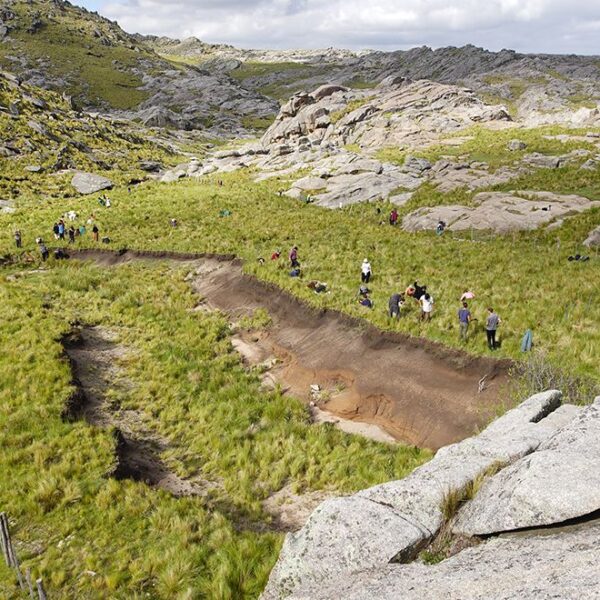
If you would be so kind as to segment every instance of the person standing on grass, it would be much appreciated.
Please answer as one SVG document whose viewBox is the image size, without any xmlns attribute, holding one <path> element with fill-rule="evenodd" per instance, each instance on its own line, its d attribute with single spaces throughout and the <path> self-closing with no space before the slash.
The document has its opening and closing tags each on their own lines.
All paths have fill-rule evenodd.
<svg viewBox="0 0 600 600">
<path fill-rule="evenodd" d="M 93 236 L 93 240 L 96 242 L 100 241 L 99 240 L 99 229 L 97 225 L 95 224 L 94 223 L 92 230 Z"/>
<path fill-rule="evenodd" d="M 86 228 L 84 224 L 80 224 L 78 229 L 79 233 L 80 237 L 81 236 L 85 235 L 86 231 Z"/>
<path fill-rule="evenodd" d="M 501 320 L 496 312 L 495 314 L 493 307 L 488 307 L 488 316 L 486 320 L 486 331 L 488 348 L 493 351 L 496 347 L 496 334 L 498 326 L 501 324 Z"/>
<path fill-rule="evenodd" d="M 398 212 L 395 208 L 391 211 L 390 215 L 389 220 L 390 225 L 394 226 L 397 224 L 398 218 Z"/>
<path fill-rule="evenodd" d="M 72 224 L 69 228 L 68 233 L 69 243 L 71 244 L 75 243 L 75 229 Z"/>
<path fill-rule="evenodd" d="M 372 269 L 370 263 L 366 257 L 363 261 L 361 268 L 361 282 L 367 284 L 368 284 L 372 275 Z"/>
<path fill-rule="evenodd" d="M 298 250 L 297 246 L 293 246 L 291 250 L 289 255 L 290 265 L 292 269 L 299 267 L 298 254 Z"/>
<path fill-rule="evenodd" d="M 53 226 L 53 231 L 55 239 L 58 240 L 59 238 L 59 226 L 58 222 L 55 222 Z"/>
<path fill-rule="evenodd" d="M 41 239 L 39 242 L 39 248 L 41 255 L 43 263 L 44 262 L 48 259 L 49 255 L 49 253 L 48 249 Z"/>
<path fill-rule="evenodd" d="M 420 317 L 422 321 L 430 321 L 433 308 L 434 301 L 431 295 L 426 292 L 419 301 L 421 305 L 421 317 Z"/>
<path fill-rule="evenodd" d="M 16 229 L 14 233 L 14 236 L 16 248 L 21 248 L 22 246 L 22 238 L 20 230 Z"/>
<path fill-rule="evenodd" d="M 59 239 L 64 240 L 65 234 L 65 225 L 63 220 L 61 219 L 58 224 L 58 233 Z"/>
<path fill-rule="evenodd" d="M 466 342 L 468 337 L 468 331 L 472 316 L 467 303 L 463 301 L 462 308 L 458 309 L 459 329 L 459 337 L 460 341 Z"/>
<path fill-rule="evenodd" d="M 394 293 L 390 298 L 388 304 L 389 310 L 389 314 L 390 318 L 396 318 L 396 319 L 400 317 L 400 313 L 401 307 L 404 303 L 404 299 L 402 294 L 398 293 Z"/>
</svg>

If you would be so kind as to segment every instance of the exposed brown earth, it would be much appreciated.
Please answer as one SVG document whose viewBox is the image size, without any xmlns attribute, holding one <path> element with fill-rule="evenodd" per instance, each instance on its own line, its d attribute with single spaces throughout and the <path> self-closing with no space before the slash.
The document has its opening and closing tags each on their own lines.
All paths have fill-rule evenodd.
<svg viewBox="0 0 600 600">
<path fill-rule="evenodd" d="M 241 262 L 227 257 L 211 257 L 189 254 L 129 252 L 83 251 L 76 254 L 77 258 L 89 258 L 107 266 L 140 259 L 166 259 L 189 261 L 194 270 L 189 281 L 210 308 L 223 311 L 234 321 L 260 308 L 267 310 L 273 321 L 268 329 L 243 340 L 246 348 L 254 346 L 255 364 L 273 357 L 278 360 L 269 368 L 269 376 L 289 393 L 307 402 L 316 400 L 310 386 L 318 386 L 322 393 L 316 403 L 328 412 L 343 418 L 377 425 L 402 442 L 435 449 L 468 437 L 488 421 L 499 402 L 502 389 L 507 380 L 509 362 L 477 357 L 424 340 L 382 331 L 360 320 L 333 310 L 315 310 L 280 288 L 243 273 Z"/>
<path fill-rule="evenodd" d="M 91 425 L 104 428 L 114 428 L 116 439 L 116 463 L 110 475 L 118 479 L 132 479 L 169 492 L 177 497 L 188 496 L 205 496 L 210 489 L 214 489 L 216 484 L 202 480 L 188 480 L 180 478 L 161 461 L 159 453 L 167 448 L 166 442 L 144 430 L 142 416 L 134 411 L 112 409 L 106 397 L 109 389 L 122 389 L 129 384 L 123 379 L 119 364 L 120 359 L 127 353 L 126 349 L 116 343 L 110 331 L 99 327 L 88 327 L 75 330 L 62 342 L 72 367 L 75 391 L 63 414 L 64 418 L 69 420 L 84 419 Z"/>
</svg>

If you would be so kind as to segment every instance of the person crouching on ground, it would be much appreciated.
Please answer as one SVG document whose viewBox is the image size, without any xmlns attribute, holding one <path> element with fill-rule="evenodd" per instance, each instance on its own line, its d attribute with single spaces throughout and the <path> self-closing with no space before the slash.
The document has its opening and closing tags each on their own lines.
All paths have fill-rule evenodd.
<svg viewBox="0 0 600 600">
<path fill-rule="evenodd" d="M 390 318 L 398 319 L 400 316 L 401 307 L 404 303 L 404 296 L 399 293 L 394 293 L 390 298 L 388 304 L 389 310 L 389 314 Z"/>
<path fill-rule="evenodd" d="M 372 271 L 371 266 L 367 258 L 365 258 L 361 266 L 361 282 L 367 284 L 368 284 L 372 275 Z"/>
<path fill-rule="evenodd" d="M 367 294 L 359 298 L 358 303 L 362 306 L 371 309 L 373 308 L 373 303 Z"/>
<path fill-rule="evenodd" d="M 327 292 L 327 284 L 323 282 L 321 282 L 317 280 L 311 280 L 307 285 L 308 288 L 313 290 L 316 293 L 323 293 Z"/>
<path fill-rule="evenodd" d="M 421 305 L 421 314 L 420 319 L 423 321 L 430 321 L 433 308 L 434 301 L 431 295 L 426 292 L 419 301 Z"/>
</svg>

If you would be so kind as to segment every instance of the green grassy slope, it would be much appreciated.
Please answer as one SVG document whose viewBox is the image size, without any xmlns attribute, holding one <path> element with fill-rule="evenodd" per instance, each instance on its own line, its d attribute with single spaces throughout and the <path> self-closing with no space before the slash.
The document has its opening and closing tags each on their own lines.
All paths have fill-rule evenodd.
<svg viewBox="0 0 600 600">
<path fill-rule="evenodd" d="M 142 62 L 160 64 L 160 58 L 149 50 L 137 44 L 115 24 L 81 9 L 64 3 L 58 5 L 50 0 L 37 0 L 33 3 L 18 1 L 10 5 L 10 11 L 16 16 L 8 22 L 10 29 L 9 38 L 0 43 L 0 64 L 9 71 L 21 71 L 19 63 L 24 60 L 28 67 L 39 69 L 49 81 L 55 83 L 50 87 L 69 93 L 81 104 L 120 109 L 134 108 L 148 96 L 140 88 L 142 84 L 140 69 Z M 34 30 L 31 25 L 39 21 L 39 27 Z"/>
<path fill-rule="evenodd" d="M 260 502 L 287 483 L 298 492 L 324 488 L 344 493 L 405 475 L 429 456 L 429 452 L 380 444 L 342 433 L 329 426 L 310 426 L 306 409 L 297 401 L 260 390 L 258 374 L 247 372 L 231 345 L 225 316 L 191 311 L 197 301 L 184 279 L 185 271 L 171 271 L 166 267 L 131 265 L 108 270 L 79 264 L 61 264 L 42 272 L 7 277 L 12 271 L 2 270 L 0 292 L 3 309 L 0 319 L 0 507 L 10 515 L 17 550 L 22 563 L 44 579 L 50 598 L 256 598 L 262 589 L 281 545 L 282 534 L 269 532 L 269 519 Z M 114 440 L 109 432 L 95 429 L 82 422 L 67 424 L 59 417 L 71 390 L 71 373 L 58 339 L 76 322 L 109 327 L 130 353 L 119 362 L 129 383 L 126 389 L 109 393 L 112 407 L 140 412 L 144 426 L 170 443 L 162 459 L 181 476 L 197 475 L 222 485 L 208 500 L 197 498 L 177 499 L 139 483 L 106 478 L 113 465 Z M 19 598 L 12 575 L 3 568 L 0 572 L 0 597 Z"/>
<path fill-rule="evenodd" d="M 154 143 L 147 140 L 145 131 L 129 125 L 83 115 L 71 110 L 69 104 L 55 93 L 26 85 L 17 86 L 8 79 L 0 75 L 0 106 L 5 108 L 0 113 L 0 146 L 9 144 L 12 156 L 0 157 L 0 196 L 6 200 L 25 195 L 39 197 L 71 195 L 74 191 L 69 184 L 73 174 L 62 170 L 69 169 L 90 170 L 107 176 L 117 183 L 126 183 L 132 179 L 142 179 L 146 176 L 139 168 L 139 160 L 157 160 L 167 164 L 174 160 L 172 153 Z M 28 173 L 25 168 L 35 166 L 42 168 L 36 173 Z M 12 105 L 17 107 L 18 115 L 11 114 L 8 108 Z"/>
<path fill-rule="evenodd" d="M 465 288 L 472 288 L 478 295 L 473 307 L 480 332 L 467 344 L 470 351 L 479 354 L 487 352 L 481 331 L 486 306 L 494 305 L 503 318 L 501 355 L 518 358 L 520 338 L 526 328 L 533 328 L 537 349 L 543 349 L 555 363 L 578 373 L 598 377 L 596 357 L 600 348 L 599 313 L 596 280 L 600 264 L 596 258 L 586 264 L 568 263 L 567 256 L 581 250 L 580 243 L 600 221 L 600 211 L 593 210 L 569 220 L 560 230 L 517 234 L 506 237 L 465 239 L 429 234 L 407 234 L 378 222 L 386 217 L 387 206 L 380 217 L 372 206 L 354 206 L 341 211 L 330 211 L 275 195 L 281 182 L 254 184 L 243 173 L 223 177 L 225 185 L 219 188 L 210 178 L 203 183 L 189 181 L 177 185 L 149 184 L 128 195 L 123 189 L 113 193 L 113 208 L 100 211 L 94 198 L 46 204 L 43 208 L 24 200 L 17 215 L 0 219 L 3 231 L 0 246 L 3 252 L 11 251 L 10 223 L 21 226 L 31 250 L 35 236 L 46 233 L 56 217 L 66 210 L 75 208 L 83 215 L 95 212 L 103 232 L 112 238 L 112 247 L 236 253 L 247 260 L 247 269 L 316 304 L 330 306 L 361 315 L 377 325 L 427 337 L 454 346 L 459 346 L 456 318 L 457 299 Z M 388 295 L 417 279 L 429 285 L 437 304 L 434 320 L 425 326 L 418 323 L 416 305 L 400 323 L 389 323 L 385 311 Z M 314 278 L 329 282 L 332 294 L 315 297 L 302 281 L 292 280 L 283 263 L 257 264 L 257 257 L 268 257 L 276 246 L 286 251 L 294 243 L 298 243 L 306 280 Z M 376 309 L 364 312 L 355 302 L 361 260 L 368 255 L 375 271 L 373 286 Z M 553 179 L 557 189 L 583 171 L 567 167 L 542 175 L 545 190 L 549 179 Z M 177 217 L 182 225 L 175 230 L 167 226 L 169 218 Z M 232 210 L 232 217 L 219 218 L 220 209 Z M 454 199 L 461 201 L 461 190 Z M 89 239 L 79 243 L 90 246 Z"/>
</svg>

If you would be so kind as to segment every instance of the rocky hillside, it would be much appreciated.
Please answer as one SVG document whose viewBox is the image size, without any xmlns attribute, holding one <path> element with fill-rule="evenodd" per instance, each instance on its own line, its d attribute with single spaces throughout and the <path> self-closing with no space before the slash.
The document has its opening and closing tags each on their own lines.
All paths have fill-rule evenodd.
<svg viewBox="0 0 600 600">
<path fill-rule="evenodd" d="M 594 561 L 600 551 L 598 515 L 600 508 L 600 455 L 597 441 L 600 430 L 600 398 L 587 408 L 561 404 L 561 392 L 551 391 L 534 396 L 493 423 L 478 436 L 441 449 L 432 460 L 405 479 L 376 486 L 353 495 L 324 501 L 298 533 L 288 535 L 263 596 L 263 600 L 347 598 L 486 598 L 597 597 L 600 581 Z"/>
<path fill-rule="evenodd" d="M 88 110 L 97 110 L 137 121 L 148 126 L 202 129 L 212 135 L 244 135 L 255 127 L 256 119 L 271 118 L 277 108 L 277 104 L 252 90 L 242 88 L 236 80 L 218 71 L 211 72 L 186 65 L 173 63 L 162 58 L 137 38 L 124 32 L 116 23 L 62 0 L 3 0 L 0 4 L 0 64 L 7 70 L 19 76 L 24 82 L 51 90 L 66 91 L 78 105 Z"/>
<path fill-rule="evenodd" d="M 333 84 L 356 88 L 371 88 L 390 75 L 406 77 L 415 80 L 423 79 L 470 87 L 488 102 L 505 104 L 513 117 L 533 122 L 565 122 L 569 114 L 582 107 L 595 108 L 600 100 L 600 57 L 587 57 L 552 55 L 527 55 L 508 50 L 492 52 L 469 45 L 460 48 L 452 47 L 435 49 L 423 47 L 389 53 L 376 51 L 353 52 L 334 49 L 302 51 L 241 50 L 228 46 L 207 44 L 193 38 L 181 41 L 164 38 L 144 38 L 161 55 L 196 64 L 203 64 L 215 70 L 229 71 L 245 88 L 258 90 L 265 94 L 284 101 L 297 91 L 313 89 L 324 84 Z"/>
<path fill-rule="evenodd" d="M 0 163 L 2 174 L 0 181 L 0 192 L 4 209 L 10 211 L 13 200 L 30 195 L 40 197 L 72 195 L 77 191 L 70 184 L 75 173 L 92 171 L 97 176 L 109 176 L 116 183 L 132 183 L 144 179 L 146 171 L 156 168 L 162 163 L 173 160 L 171 151 L 167 146 L 147 138 L 145 131 L 128 123 L 88 115 L 74 110 L 70 100 L 55 93 L 24 84 L 12 75 L 0 72 Z"/>
</svg>

